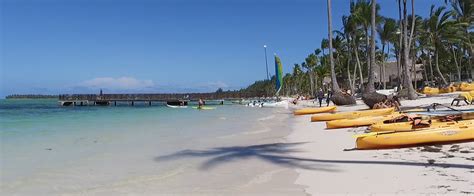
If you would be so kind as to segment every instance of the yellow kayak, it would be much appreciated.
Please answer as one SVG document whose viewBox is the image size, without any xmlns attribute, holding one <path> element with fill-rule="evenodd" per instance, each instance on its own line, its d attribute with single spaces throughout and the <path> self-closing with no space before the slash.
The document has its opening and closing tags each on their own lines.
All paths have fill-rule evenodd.
<svg viewBox="0 0 474 196">
<path fill-rule="evenodd" d="M 466 83 L 464 82 L 460 84 L 459 89 L 462 91 L 470 91 L 474 90 L 474 84 L 472 83 Z"/>
<path fill-rule="evenodd" d="M 331 112 L 336 110 L 336 106 L 330 106 L 326 107 L 314 108 L 309 108 L 299 109 L 294 111 L 294 115 L 302 115 L 313 114 L 327 112 Z"/>
<path fill-rule="evenodd" d="M 423 89 L 423 93 L 427 95 L 436 95 L 440 94 L 440 92 L 439 88 L 436 88 L 426 87 Z"/>
<path fill-rule="evenodd" d="M 434 129 L 426 129 L 417 131 L 399 132 L 386 132 L 369 134 L 365 134 L 356 138 L 356 149 L 374 149 L 397 148 L 415 146 L 417 145 L 434 144 L 450 143 L 466 141 L 474 141 L 474 126 L 470 125 L 471 126 L 456 126 L 444 128 Z"/>
<path fill-rule="evenodd" d="M 378 116 L 369 116 L 351 119 L 343 119 L 328 121 L 326 122 L 326 126 L 328 129 L 339 128 L 353 127 L 362 126 L 368 126 L 376 123 L 381 122 L 399 117 L 400 116 L 404 114 L 395 113 L 395 114 L 386 115 Z"/>
<path fill-rule="evenodd" d="M 384 124 L 386 123 L 378 123 L 371 125 L 369 129 L 370 129 L 371 132 L 385 132 L 390 131 L 394 132 L 401 131 L 408 131 L 421 129 L 426 128 L 440 128 L 448 126 L 463 125 L 474 125 L 474 120 L 470 120 L 454 121 L 443 122 L 435 119 L 433 119 L 430 126 L 422 127 L 422 126 L 417 128 L 412 126 L 412 122 L 406 122 L 390 123 Z"/>
<path fill-rule="evenodd" d="M 314 115 L 310 118 L 312 122 L 321 121 L 326 121 L 342 119 L 350 119 L 368 116 L 382 115 L 386 115 L 390 114 L 394 112 L 394 108 L 385 108 L 383 109 L 378 109 L 368 110 L 358 111 L 342 112 L 331 114 L 322 114 Z"/>
</svg>

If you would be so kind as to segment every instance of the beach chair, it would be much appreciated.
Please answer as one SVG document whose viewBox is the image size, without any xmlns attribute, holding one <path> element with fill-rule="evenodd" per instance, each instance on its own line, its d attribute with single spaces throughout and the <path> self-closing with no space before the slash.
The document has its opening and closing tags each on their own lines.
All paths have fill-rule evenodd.
<svg viewBox="0 0 474 196">
<path fill-rule="evenodd" d="M 454 98 L 451 104 L 452 107 L 456 101 L 456 106 L 459 106 L 459 103 L 463 101 L 468 105 L 469 105 L 474 103 L 474 100 L 472 96 L 468 93 L 461 93 L 458 97 Z"/>
</svg>

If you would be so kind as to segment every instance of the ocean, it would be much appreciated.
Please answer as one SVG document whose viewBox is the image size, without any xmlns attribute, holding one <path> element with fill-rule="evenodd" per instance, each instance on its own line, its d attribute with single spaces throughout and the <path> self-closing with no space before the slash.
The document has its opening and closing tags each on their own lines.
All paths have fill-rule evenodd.
<svg viewBox="0 0 474 196">
<path fill-rule="evenodd" d="M 253 108 L 228 104 L 217 106 L 215 110 L 179 109 L 170 108 L 157 103 L 152 106 L 138 103 L 133 106 L 122 105 L 116 106 L 77 106 L 63 107 L 58 105 L 57 100 L 0 100 L 1 178 L 1 193 L 46 195 L 51 194 L 114 193 L 136 193 L 140 190 L 157 191 L 167 190 L 178 194 L 183 184 L 188 187 L 181 189 L 190 191 L 207 185 L 203 182 L 195 182 L 203 172 L 201 163 L 210 157 L 186 157 L 170 161 L 157 161 L 157 157 L 178 153 L 184 150 L 203 150 L 236 145 L 246 145 L 278 141 L 289 133 L 288 122 L 288 111 L 284 110 L 263 108 Z M 244 180 L 251 177 L 251 171 L 245 176 L 231 175 L 224 179 L 234 178 Z M 148 183 L 152 183 L 153 187 L 144 187 Z M 255 168 L 264 172 L 256 163 Z"/>
</svg>

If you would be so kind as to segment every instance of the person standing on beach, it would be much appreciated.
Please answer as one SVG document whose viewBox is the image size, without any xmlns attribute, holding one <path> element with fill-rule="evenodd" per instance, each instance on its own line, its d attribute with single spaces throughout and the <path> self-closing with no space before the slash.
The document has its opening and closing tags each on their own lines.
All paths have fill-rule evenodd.
<svg viewBox="0 0 474 196">
<path fill-rule="evenodd" d="M 320 108 L 322 105 L 322 101 L 324 97 L 324 93 L 322 89 L 320 88 L 318 92 L 317 97 L 319 102 Z"/>
<path fill-rule="evenodd" d="M 332 96 L 332 91 L 330 90 L 328 90 L 326 101 L 328 107 L 329 106 L 330 100 Z"/>
</svg>

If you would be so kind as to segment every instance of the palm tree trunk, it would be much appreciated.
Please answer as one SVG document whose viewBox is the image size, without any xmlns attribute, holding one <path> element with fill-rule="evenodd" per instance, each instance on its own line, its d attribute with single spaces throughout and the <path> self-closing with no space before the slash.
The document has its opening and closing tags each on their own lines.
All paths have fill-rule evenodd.
<svg viewBox="0 0 474 196">
<path fill-rule="evenodd" d="M 354 47 L 354 50 L 357 64 L 359 71 L 360 83 L 360 87 L 363 92 L 365 88 L 364 86 L 363 77 L 362 68 L 361 70 L 361 65 L 358 53 L 358 48 L 356 47 Z M 353 40 L 354 44 L 355 46 L 355 43 Z"/>
<path fill-rule="evenodd" d="M 353 75 L 352 79 L 353 78 L 352 86 L 355 91 L 355 87 L 356 81 L 357 79 L 356 74 L 358 70 L 357 65 L 357 63 L 354 64 L 354 70 Z"/>
<path fill-rule="evenodd" d="M 385 64 L 385 43 L 383 43 L 382 46 L 382 64 L 380 66 L 380 70 L 382 70 L 378 73 L 380 73 L 380 82 L 382 85 L 384 90 L 386 88 L 385 83 L 385 72 L 384 68 Z"/>
<path fill-rule="evenodd" d="M 382 73 L 384 78 L 383 87 L 385 90 L 386 88 L 386 80 L 385 75 L 386 77 L 386 71 L 385 58 L 385 54 L 386 53 L 382 52 L 384 55 L 384 61 L 383 61 L 384 63 L 382 65 L 383 69 L 383 73 Z M 387 56 L 389 56 L 390 48 L 390 44 L 387 44 Z"/>
<path fill-rule="evenodd" d="M 411 79 L 409 72 L 408 65 L 409 67 L 408 59 L 409 61 L 409 54 L 410 48 L 408 48 L 408 37 L 407 26 L 408 20 L 407 16 L 406 3 L 407 0 L 404 0 L 404 19 L 405 21 L 403 27 L 403 61 L 404 67 L 403 71 L 404 77 L 404 85 L 406 89 L 407 87 L 408 93 L 408 99 L 413 100 L 417 98 L 417 96 L 412 84 Z"/>
<path fill-rule="evenodd" d="M 400 71 L 402 68 L 402 61 L 401 63 L 402 57 L 402 42 L 403 28 L 402 30 L 403 24 L 401 8 L 401 0 L 398 0 L 399 16 L 399 29 L 400 33 L 399 34 L 399 48 L 397 52 L 397 56 L 398 74 L 398 88 L 400 89 L 404 86 L 400 84 L 403 83 L 403 79 L 401 76 Z"/>
<path fill-rule="evenodd" d="M 368 73 L 367 76 L 370 77 L 370 70 L 371 72 L 370 67 L 371 63 L 369 62 L 371 61 L 370 54 L 370 48 L 369 50 L 370 44 L 370 40 L 368 32 L 368 28 L 367 27 L 365 31 L 366 33 L 366 50 L 367 72 Z"/>
<path fill-rule="evenodd" d="M 367 87 L 366 92 L 375 92 L 374 79 L 375 81 L 374 75 L 375 59 L 375 39 L 376 29 L 375 25 L 376 9 L 376 0 L 372 0 L 372 4 L 371 9 L 372 7 L 371 22 L 371 30 L 370 57 L 370 65 L 368 69 L 369 70 L 368 83 Z"/>
<path fill-rule="evenodd" d="M 453 55 L 453 57 L 455 64 L 457 72 L 458 78 L 458 80 L 456 81 L 460 82 L 461 80 L 461 69 L 459 63 L 458 63 L 456 54 L 455 50 L 453 46 L 451 46 L 451 50 Z"/>
<path fill-rule="evenodd" d="M 426 60 L 422 58 L 422 62 L 424 74 L 425 85 L 426 84 L 428 83 L 428 77 L 426 69 Z M 422 55 L 423 56 L 424 56 L 424 52 L 423 48 L 421 49 Z"/>
<path fill-rule="evenodd" d="M 411 48 L 411 46 L 413 38 L 414 31 L 416 18 L 414 7 L 414 0 L 411 0 L 412 16 L 412 23 L 411 28 L 409 41 L 408 46 L 408 48 Z"/>
<path fill-rule="evenodd" d="M 333 57 L 332 38 L 332 23 L 331 4 L 331 0 L 327 0 L 328 21 L 328 25 L 329 51 L 330 65 L 331 73 L 332 91 L 335 92 L 339 92 L 341 91 L 337 82 L 337 78 L 336 77 L 334 61 Z"/>
<path fill-rule="evenodd" d="M 347 68 L 347 73 L 349 82 L 349 86 L 351 90 L 352 93 L 354 89 L 352 84 L 353 84 L 352 82 L 350 70 L 350 59 L 348 59 Z"/>
<path fill-rule="evenodd" d="M 414 89 L 417 89 L 417 82 L 416 71 L 417 73 L 416 66 L 416 57 L 415 50 L 413 50 L 412 53 L 412 64 L 413 80 L 413 85 Z"/>
<path fill-rule="evenodd" d="M 442 80 L 443 84 L 448 84 L 448 83 L 445 78 L 441 72 L 439 68 L 439 56 L 437 47 L 435 45 L 435 61 L 436 69 L 438 74 Z"/>
<path fill-rule="evenodd" d="M 434 74 L 433 70 L 432 61 L 431 51 L 428 50 L 428 58 L 429 56 L 428 60 L 429 62 L 430 72 L 431 84 L 433 84 L 434 80 Z"/>
</svg>

